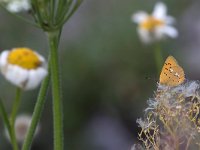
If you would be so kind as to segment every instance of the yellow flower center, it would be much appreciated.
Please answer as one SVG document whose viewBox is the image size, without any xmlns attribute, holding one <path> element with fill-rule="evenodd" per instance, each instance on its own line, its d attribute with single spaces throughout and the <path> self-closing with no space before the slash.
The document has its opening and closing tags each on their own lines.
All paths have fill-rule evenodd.
<svg viewBox="0 0 200 150">
<path fill-rule="evenodd" d="M 7 59 L 8 63 L 15 65 L 17 65 L 25 69 L 35 69 L 42 64 L 41 63 L 41 62 L 37 55 L 30 49 L 28 48 L 16 48 L 12 50 L 9 54 Z"/>
<path fill-rule="evenodd" d="M 147 19 L 140 24 L 140 27 L 149 31 L 153 31 L 156 27 L 161 26 L 162 26 L 164 25 L 164 21 L 157 19 L 152 16 L 149 16 Z"/>
</svg>

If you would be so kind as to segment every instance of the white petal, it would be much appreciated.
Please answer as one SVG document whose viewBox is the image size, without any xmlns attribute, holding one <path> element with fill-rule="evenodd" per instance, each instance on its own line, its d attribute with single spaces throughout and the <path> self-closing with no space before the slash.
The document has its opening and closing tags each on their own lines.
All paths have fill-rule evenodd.
<svg viewBox="0 0 200 150">
<path fill-rule="evenodd" d="M 37 56 L 41 62 L 45 62 L 45 58 L 41 55 L 35 51 L 33 51 Z"/>
<path fill-rule="evenodd" d="M 164 33 L 168 36 L 172 38 L 174 38 L 178 37 L 178 33 L 177 29 L 171 26 L 165 26 L 163 30 Z"/>
<path fill-rule="evenodd" d="M 166 16 L 165 22 L 167 23 L 165 24 L 171 25 L 175 23 L 176 21 L 176 19 L 174 17 L 170 16 Z"/>
<path fill-rule="evenodd" d="M 156 3 L 156 4 L 154 8 L 154 10 L 152 14 L 155 18 L 161 19 L 165 19 L 167 12 L 167 8 L 165 4 L 161 2 L 160 2 Z"/>
<path fill-rule="evenodd" d="M 23 88 L 24 85 L 28 77 L 28 70 L 26 70 L 22 68 L 15 65 L 13 65 L 9 64 L 7 67 L 6 71 L 4 72 L 3 73 L 6 79 L 8 80 L 15 85 L 19 87 Z"/>
<path fill-rule="evenodd" d="M 140 23 L 147 19 L 149 15 L 147 13 L 143 11 L 140 11 L 132 15 L 132 18 L 131 18 L 133 22 L 138 23 Z"/>
<path fill-rule="evenodd" d="M 7 63 L 7 59 L 9 52 L 10 51 L 6 50 L 2 52 L 0 56 L 0 66 L 1 68 L 5 66 Z"/>
<path fill-rule="evenodd" d="M 156 27 L 154 31 L 154 37 L 156 41 L 159 41 L 166 37 L 166 35 L 164 31 L 164 27 Z"/>
<path fill-rule="evenodd" d="M 23 88 L 26 90 L 30 90 L 36 88 L 41 82 L 44 78 L 45 76 L 46 78 L 47 72 L 48 74 L 47 70 L 41 67 L 35 70 L 30 70 L 29 73 L 28 81 L 25 87 Z"/>
<path fill-rule="evenodd" d="M 141 41 L 145 44 L 149 44 L 149 43 L 153 42 L 153 39 L 149 31 L 141 28 L 137 28 L 139 29 L 137 30 Z"/>
</svg>

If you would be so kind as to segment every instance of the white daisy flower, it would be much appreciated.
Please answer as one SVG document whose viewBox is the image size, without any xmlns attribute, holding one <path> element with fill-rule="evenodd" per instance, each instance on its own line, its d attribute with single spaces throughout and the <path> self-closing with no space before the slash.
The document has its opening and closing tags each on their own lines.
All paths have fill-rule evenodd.
<svg viewBox="0 0 200 150">
<path fill-rule="evenodd" d="M 41 55 L 36 52 L 35 52 L 28 48 L 15 48 L 10 51 L 8 50 L 3 51 L 0 56 L 0 69 L 5 78 L 13 84 L 25 90 L 30 90 L 36 88 L 41 82 L 48 73 L 47 69 L 47 65 L 45 60 Z"/>
<path fill-rule="evenodd" d="M 32 117 L 28 115 L 24 114 L 17 116 L 16 118 L 14 127 L 15 129 L 16 138 L 19 143 L 22 143 L 24 140 L 27 132 L 31 124 Z M 37 125 L 34 135 L 35 136 L 39 133 L 40 127 L 40 125 Z M 8 140 L 10 140 L 10 137 L 9 137 L 7 129 L 5 130 L 5 134 Z"/>
<path fill-rule="evenodd" d="M 142 42 L 146 43 L 146 44 L 158 41 L 163 39 L 166 37 L 175 38 L 178 36 L 178 32 L 176 28 L 172 26 L 175 21 L 176 20 L 172 17 L 167 15 L 167 8 L 165 4 L 160 2 L 157 2 L 155 6 L 152 14 L 150 15 L 143 11 L 140 11 L 132 15 L 132 21 L 138 24 L 138 28 L 137 30 L 140 38 Z"/>
<path fill-rule="evenodd" d="M 5 3 L 5 6 L 7 10 L 13 13 L 19 13 L 17 12 L 27 11 L 31 9 L 31 4 L 30 0 L 2 0 L 4 1 L 0 0 Z"/>
</svg>

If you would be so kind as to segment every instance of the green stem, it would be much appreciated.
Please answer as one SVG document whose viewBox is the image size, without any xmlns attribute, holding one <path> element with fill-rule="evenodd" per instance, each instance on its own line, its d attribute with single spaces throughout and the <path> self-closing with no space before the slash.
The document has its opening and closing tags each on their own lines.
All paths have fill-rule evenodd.
<svg viewBox="0 0 200 150">
<path fill-rule="evenodd" d="M 51 26 L 54 25 L 54 20 L 55 16 L 54 18 L 55 13 L 54 15 L 56 4 L 55 0 L 50 0 L 49 2 L 50 4 L 49 5 L 49 9 L 50 15 L 49 13 Z"/>
<path fill-rule="evenodd" d="M 5 125 L 6 129 L 7 129 L 10 136 L 11 136 L 11 129 L 8 115 L 5 109 L 4 105 L 2 101 L 2 99 L 0 99 L 0 114 L 2 118 L 3 122 Z"/>
<path fill-rule="evenodd" d="M 13 133 L 12 135 L 13 132 L 11 128 L 11 127 L 8 115 L 6 111 L 3 103 L 1 99 L 0 100 L 0 113 L 4 124 L 6 129 L 7 129 L 8 133 L 10 137 L 11 143 L 12 143 L 13 149 L 17 149 L 18 147 L 16 140 L 17 139 L 13 139 Z"/>
<path fill-rule="evenodd" d="M 12 111 L 10 117 L 10 125 L 11 129 L 9 130 L 11 130 L 11 134 L 10 136 L 12 144 L 14 150 L 18 150 L 18 146 L 15 133 L 15 121 L 18 110 L 20 105 L 21 99 L 21 90 L 22 89 L 18 88 L 17 87 L 16 92 L 15 100 L 12 107 Z"/>
<path fill-rule="evenodd" d="M 31 125 L 30 126 L 26 135 L 26 137 L 24 141 L 24 143 L 22 147 L 22 150 L 30 150 L 36 128 L 41 116 L 42 111 L 44 107 L 46 95 L 48 90 L 50 78 L 50 72 L 47 77 L 46 77 L 42 83 L 39 93 L 36 103 L 32 117 Z M 50 63 L 48 65 L 50 68 Z"/>
<path fill-rule="evenodd" d="M 17 111 L 18 111 L 21 99 L 21 90 L 22 89 L 18 88 L 16 90 L 16 95 L 15 100 L 12 107 L 12 110 L 10 118 L 11 122 L 11 125 L 14 125 L 16 116 L 17 115 Z"/>
<path fill-rule="evenodd" d="M 69 11 L 71 12 L 68 12 L 71 5 L 72 5 L 73 1 L 74 0 L 70 0 L 67 5 L 68 6 L 62 5 L 66 7 L 62 8 L 64 9 L 62 14 L 57 13 L 59 14 L 57 27 L 58 27 L 62 26 L 66 21 L 67 23 L 67 21 L 75 12 L 79 7 L 81 4 L 83 0 L 77 0 L 74 5 L 75 6 L 71 6 L 74 7 Z"/>
<path fill-rule="evenodd" d="M 154 51 L 155 61 L 156 61 L 157 73 L 159 74 L 161 70 L 162 64 L 163 66 L 163 61 L 162 52 L 159 44 L 158 43 L 155 47 Z"/>
<path fill-rule="evenodd" d="M 51 75 L 52 88 L 53 106 L 53 117 L 54 135 L 54 150 L 63 150 L 64 145 L 63 142 L 63 130 L 62 107 L 61 92 L 61 88 L 59 75 L 59 71 L 58 54 L 58 46 L 60 35 L 60 31 L 61 30 L 57 31 L 48 32 L 48 36 L 50 47 L 51 66 Z"/>
<path fill-rule="evenodd" d="M 11 126 L 10 133 L 10 137 L 13 149 L 14 150 L 18 150 L 19 148 L 18 149 L 18 144 L 16 139 L 15 130 L 14 126 Z"/>
</svg>

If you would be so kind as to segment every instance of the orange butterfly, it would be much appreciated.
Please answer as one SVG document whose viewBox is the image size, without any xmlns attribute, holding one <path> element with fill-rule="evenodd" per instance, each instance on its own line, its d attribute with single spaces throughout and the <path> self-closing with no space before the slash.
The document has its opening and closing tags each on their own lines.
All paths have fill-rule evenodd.
<svg viewBox="0 0 200 150">
<path fill-rule="evenodd" d="M 173 56 L 168 56 L 168 57 L 165 62 L 160 75 L 159 83 L 163 85 L 171 86 L 174 87 L 172 86 L 177 86 L 181 84 L 185 81 L 185 76 L 183 68 L 180 66 L 178 64 L 176 60 Z"/>
</svg>

